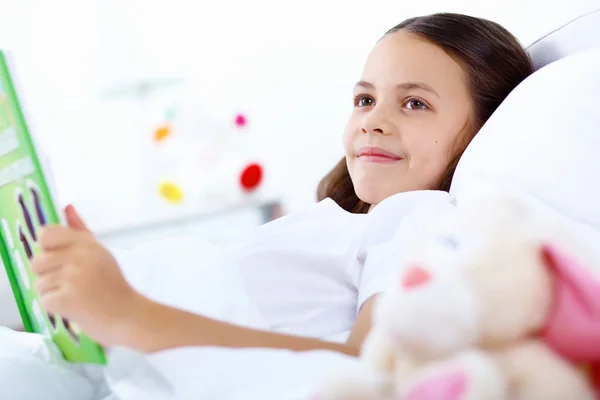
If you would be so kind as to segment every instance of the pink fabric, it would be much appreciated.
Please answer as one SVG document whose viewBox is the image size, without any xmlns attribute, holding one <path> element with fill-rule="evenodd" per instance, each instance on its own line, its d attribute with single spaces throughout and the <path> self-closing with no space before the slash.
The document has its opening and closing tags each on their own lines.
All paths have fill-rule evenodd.
<svg viewBox="0 0 600 400">
<path fill-rule="evenodd" d="M 591 367 L 591 379 L 594 390 L 595 388 L 596 396 L 599 400 L 600 399 L 600 363 L 597 364 Z"/>
<path fill-rule="evenodd" d="M 429 400 L 434 399 L 455 400 L 459 400 L 462 398 L 467 386 L 467 376 L 465 372 L 461 370 L 428 379 L 420 383 L 409 391 L 406 395 L 401 398 L 404 400 Z"/>
<path fill-rule="evenodd" d="M 543 255 L 549 268 L 555 276 L 555 292 L 554 303 L 542 336 L 549 346 L 569 360 L 578 363 L 600 364 L 600 280 L 592 275 L 586 267 L 581 265 L 574 259 L 569 257 L 554 245 L 547 245 L 542 248 Z"/>
</svg>

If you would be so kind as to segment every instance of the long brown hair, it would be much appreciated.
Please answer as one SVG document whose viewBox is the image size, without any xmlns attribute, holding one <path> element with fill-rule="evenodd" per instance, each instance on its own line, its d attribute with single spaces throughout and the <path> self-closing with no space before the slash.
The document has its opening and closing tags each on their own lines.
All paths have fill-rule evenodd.
<svg viewBox="0 0 600 400">
<path fill-rule="evenodd" d="M 474 114 L 467 133 L 457 144 L 453 157 L 435 189 L 448 191 L 457 165 L 467 145 L 500 104 L 517 85 L 534 71 L 530 56 L 515 37 L 499 24 L 488 20 L 460 14 L 446 13 L 439 13 L 430 15 L 410 18 L 390 29 L 384 36 L 401 30 L 407 31 L 420 37 L 439 47 L 461 64 L 468 76 L 468 82 L 474 106 Z M 329 197 L 345 210 L 355 213 L 367 213 L 371 205 L 360 200 L 355 191 L 344 157 L 319 183 L 316 196 L 319 201 Z"/>
</svg>

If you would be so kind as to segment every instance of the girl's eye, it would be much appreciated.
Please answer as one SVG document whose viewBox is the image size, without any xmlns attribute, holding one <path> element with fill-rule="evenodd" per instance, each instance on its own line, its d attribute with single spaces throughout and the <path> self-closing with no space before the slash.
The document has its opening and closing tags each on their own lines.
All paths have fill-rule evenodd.
<svg viewBox="0 0 600 400">
<path fill-rule="evenodd" d="M 361 95 L 354 97 L 354 103 L 355 107 L 367 107 L 372 106 L 374 105 L 374 101 L 371 97 L 362 95 Z"/>
<path fill-rule="evenodd" d="M 408 109 L 415 110 L 421 110 L 428 109 L 428 106 L 422 101 L 418 99 L 414 98 L 409 98 L 411 99 L 406 100 L 405 105 Z"/>
</svg>

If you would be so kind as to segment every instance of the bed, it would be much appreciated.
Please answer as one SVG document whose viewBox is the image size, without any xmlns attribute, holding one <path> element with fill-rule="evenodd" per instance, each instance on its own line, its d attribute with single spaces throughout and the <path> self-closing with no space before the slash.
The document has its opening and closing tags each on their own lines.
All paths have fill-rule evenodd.
<svg viewBox="0 0 600 400">
<path fill-rule="evenodd" d="M 469 147 L 457 170 L 452 192 L 457 198 L 476 195 L 483 190 L 509 190 L 535 201 L 557 215 L 573 220 L 583 240 L 597 240 L 600 229 L 600 190 L 594 179 L 600 170 L 600 158 L 595 154 L 600 146 L 600 113 L 596 110 L 600 100 L 600 29 L 600 10 L 587 14 L 549 33 L 531 45 L 529 50 L 539 71 L 511 96 Z M 0 334 L 0 385 L 3 399 L 87 400 L 106 399 L 134 400 L 143 399 L 272 399 L 283 400 L 308 399 L 316 382 L 329 372 L 345 368 L 361 368 L 355 359 L 334 352 L 318 351 L 295 353 L 290 351 L 258 349 L 236 350 L 217 348 L 189 348 L 166 351 L 148 356 L 123 349 L 113 349 L 105 381 L 101 371 L 90 367 L 74 367 L 63 364 L 42 339 L 3 330 Z M 192 309 L 193 305 L 176 293 L 162 293 L 151 279 L 139 282 L 140 287 L 168 303 Z M 248 322 L 249 314 L 243 292 L 238 297 L 232 296 L 234 308 L 238 313 L 231 318 L 241 323 Z M 585 159 L 589 167 L 559 165 L 566 149 Z M 499 154 L 502 145 L 496 131 L 512 132 L 501 137 L 513 146 L 517 140 L 521 150 Z M 560 106 L 573 92 L 577 93 L 578 106 L 567 113 Z M 195 310 L 217 315 L 232 304 L 211 303 L 212 310 Z M 561 189 L 540 187 L 540 183 L 553 186 L 546 176 L 560 176 Z M 540 153 L 540 142 L 552 131 L 551 146 Z M 544 123 L 528 124 L 525 120 L 536 119 Z M 535 98 L 533 103 L 523 103 L 523 98 Z M 547 121 L 546 114 L 562 120 Z M 559 64 L 566 56 L 573 60 Z M 553 62 L 557 67 L 542 68 Z M 553 90 L 547 90 L 551 79 Z M 161 276 L 159 271 L 155 271 L 155 277 Z M 211 276 L 217 280 L 223 277 Z"/>
</svg>

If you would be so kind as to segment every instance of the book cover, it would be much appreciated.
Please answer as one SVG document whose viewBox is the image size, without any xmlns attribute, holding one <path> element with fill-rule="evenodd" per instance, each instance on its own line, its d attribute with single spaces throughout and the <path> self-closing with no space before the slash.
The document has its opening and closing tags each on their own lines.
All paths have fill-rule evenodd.
<svg viewBox="0 0 600 400">
<path fill-rule="evenodd" d="M 71 362 L 99 364 L 105 364 L 106 360 L 103 348 L 79 330 L 76 325 L 57 315 L 50 315 L 45 311 L 35 290 L 35 277 L 30 268 L 30 261 L 39 251 L 37 232 L 41 226 L 48 224 L 61 224 L 62 216 L 57 210 L 52 188 L 33 137 L 28 127 L 10 66 L 10 59 L 5 52 L 0 51 L 0 251 L 1 261 L 8 276 L 15 299 L 26 331 L 41 334 L 53 340 L 61 351 L 65 359 Z"/>
</svg>

